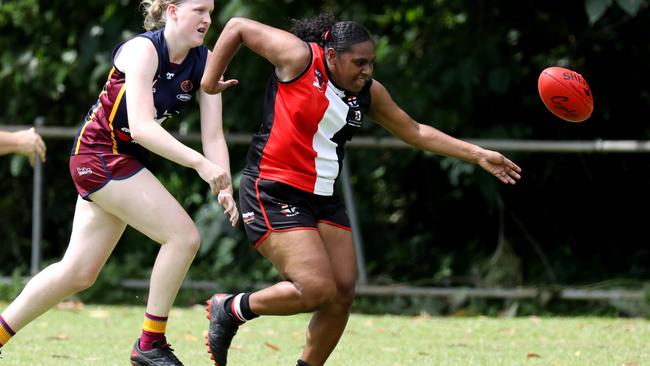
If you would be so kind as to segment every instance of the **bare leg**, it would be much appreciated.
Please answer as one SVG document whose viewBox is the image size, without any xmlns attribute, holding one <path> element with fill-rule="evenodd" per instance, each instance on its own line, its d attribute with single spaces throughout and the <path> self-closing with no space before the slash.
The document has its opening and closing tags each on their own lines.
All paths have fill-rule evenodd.
<svg viewBox="0 0 650 366">
<path fill-rule="evenodd" d="M 307 330 L 307 342 L 301 358 L 313 366 L 323 365 L 337 344 L 346 326 L 354 295 L 355 275 L 355 257 L 351 232 L 329 225 L 321 224 L 318 231 L 302 230 L 271 234 L 260 247 L 260 252 L 272 262 L 275 267 L 286 280 L 252 294 L 249 299 L 252 312 L 261 315 L 290 315 L 305 312 L 316 311 Z"/>
<path fill-rule="evenodd" d="M 314 311 L 333 298 L 336 293 L 334 278 L 329 258 L 318 231 L 312 230 L 296 230 L 298 231 L 278 232 L 272 233 L 259 248 L 260 252 L 271 261 L 277 270 L 286 280 L 252 294 L 249 299 L 252 311 L 259 315 L 291 315 L 299 313 Z"/>
<path fill-rule="evenodd" d="M 330 225 L 320 224 L 319 230 L 329 256 L 336 284 L 337 292 L 333 300 L 327 303 L 315 312 L 309 324 L 306 343 L 301 359 L 313 366 L 323 365 L 336 346 L 346 326 L 349 316 L 354 297 L 356 275 L 355 254 L 351 232 Z"/>
<path fill-rule="evenodd" d="M 92 199 L 104 208 L 153 240 L 161 244 L 161 248 L 158 254 L 151 274 L 149 295 L 147 306 L 147 312 L 157 316 L 167 316 L 188 269 L 200 245 L 199 233 L 190 217 L 175 199 L 148 170 L 144 169 L 131 178 L 120 181 L 112 181 L 93 195 Z"/>
<path fill-rule="evenodd" d="M 126 224 L 115 216 L 105 211 L 96 204 L 79 198 L 77 201 L 70 242 L 62 260 L 49 266 L 31 279 L 21 293 L 7 308 L 2 314 L 3 318 L 9 323 L 13 330 L 17 331 L 67 297 L 91 286 L 117 243 L 125 228 Z"/>
<path fill-rule="evenodd" d="M 2 315 L 13 330 L 17 331 L 65 298 L 92 285 L 123 232 L 127 223 L 162 245 L 153 268 L 147 312 L 159 316 L 167 316 L 187 270 L 198 249 L 200 241 L 197 229 L 185 211 L 148 170 L 144 169 L 128 179 L 112 181 L 90 196 L 94 203 L 78 199 L 69 247 L 61 261 L 48 267 L 31 280 L 20 295 L 12 302 Z"/>
</svg>

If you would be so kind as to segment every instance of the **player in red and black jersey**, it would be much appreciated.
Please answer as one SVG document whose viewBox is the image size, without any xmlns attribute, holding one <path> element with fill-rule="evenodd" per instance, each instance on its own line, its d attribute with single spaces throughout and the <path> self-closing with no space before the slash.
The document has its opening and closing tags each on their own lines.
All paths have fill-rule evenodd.
<svg viewBox="0 0 650 366">
<path fill-rule="evenodd" d="M 146 167 L 149 151 L 184 166 L 193 168 L 219 198 L 233 225 L 237 222 L 238 214 L 232 196 L 227 148 L 222 129 L 220 97 L 200 92 L 200 82 L 209 52 L 202 42 L 211 24 L 211 14 L 214 8 L 214 0 L 143 0 L 146 32 L 116 47 L 113 53 L 113 67 L 97 102 L 90 110 L 75 139 L 69 166 L 73 181 L 79 194 L 69 246 L 62 260 L 46 268 L 32 279 L 21 293 L 0 316 L 0 345 L 4 344 L 21 328 L 67 297 L 92 285 L 126 227 L 130 225 L 161 245 L 152 272 L 142 335 L 133 347 L 130 359 L 131 365 L 182 365 L 166 342 L 165 333 L 169 311 L 186 273 L 199 247 L 200 240 L 197 228 L 183 208 Z M 195 104 L 199 95 L 204 155 L 182 144 L 160 126 L 164 120 Z"/>
<path fill-rule="evenodd" d="M 289 315 L 304 312 L 315 312 L 307 330 L 306 346 L 297 365 L 322 366 L 335 347 L 346 325 L 354 295 L 355 275 L 355 255 L 351 232 L 343 204 L 333 188 L 340 171 L 344 145 L 361 126 L 363 115 L 368 116 L 405 142 L 423 150 L 457 158 L 477 164 L 506 184 L 514 184 L 520 177 L 520 168 L 501 154 L 452 137 L 430 126 L 416 122 L 394 102 L 384 86 L 372 78 L 375 56 L 375 45 L 368 31 L 356 22 L 336 22 L 331 16 L 323 15 L 316 18 L 296 21 L 293 34 L 248 19 L 234 18 L 227 23 L 216 44 L 202 81 L 202 87 L 209 93 L 218 93 L 235 84 L 236 80 L 221 80 L 228 64 L 242 43 L 274 65 L 275 71 L 267 90 L 262 127 L 254 137 L 240 186 L 240 205 L 247 236 L 286 280 L 256 292 L 233 295 L 215 294 L 208 304 L 210 323 L 208 336 L 210 351 L 219 366 L 226 366 L 228 346 L 239 325 L 259 315 Z"/>
</svg>

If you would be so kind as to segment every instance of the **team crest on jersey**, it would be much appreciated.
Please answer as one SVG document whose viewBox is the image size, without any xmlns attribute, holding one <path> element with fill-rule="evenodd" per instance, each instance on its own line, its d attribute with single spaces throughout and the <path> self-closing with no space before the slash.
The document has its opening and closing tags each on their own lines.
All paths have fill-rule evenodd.
<svg viewBox="0 0 650 366">
<path fill-rule="evenodd" d="M 349 106 L 353 108 L 357 108 L 359 106 L 357 97 L 353 95 L 351 95 L 347 97 L 347 101 L 346 102 Z"/>
<path fill-rule="evenodd" d="M 324 91 L 322 90 L 323 82 L 323 78 L 322 74 L 319 70 L 315 69 L 314 68 L 314 72 L 315 80 L 313 84 L 313 86 L 315 86 L 320 92 Z"/>
<path fill-rule="evenodd" d="M 193 88 L 193 83 L 190 81 L 192 80 L 184 80 L 180 85 L 181 89 L 186 93 L 190 92 Z"/>
</svg>

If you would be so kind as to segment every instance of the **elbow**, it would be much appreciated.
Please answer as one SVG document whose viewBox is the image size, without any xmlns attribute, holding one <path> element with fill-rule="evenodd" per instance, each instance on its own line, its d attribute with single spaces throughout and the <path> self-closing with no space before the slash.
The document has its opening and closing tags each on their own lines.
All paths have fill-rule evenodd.
<svg viewBox="0 0 650 366">
<path fill-rule="evenodd" d="M 239 32 L 240 28 L 247 20 L 246 18 L 236 16 L 231 18 L 227 21 L 227 22 L 224 27 L 223 32 L 230 31 L 228 32 L 232 31 Z"/>
<path fill-rule="evenodd" d="M 140 127 L 134 127 L 130 126 L 129 129 L 130 135 L 132 140 L 137 143 L 140 144 L 144 134 L 145 134 L 142 128 Z"/>
<path fill-rule="evenodd" d="M 217 94 L 219 93 L 218 86 L 218 79 L 214 78 L 211 78 L 214 80 L 210 80 L 210 78 L 206 78 L 206 75 L 204 75 L 201 81 L 201 89 L 207 94 L 212 95 Z"/>
</svg>

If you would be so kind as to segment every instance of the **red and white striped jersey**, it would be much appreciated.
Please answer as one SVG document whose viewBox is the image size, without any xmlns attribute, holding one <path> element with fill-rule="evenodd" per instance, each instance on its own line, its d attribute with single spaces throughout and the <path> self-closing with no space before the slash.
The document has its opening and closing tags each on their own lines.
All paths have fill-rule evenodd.
<svg viewBox="0 0 650 366">
<path fill-rule="evenodd" d="M 330 78 L 325 61 L 324 50 L 315 43 L 309 43 L 311 54 L 311 62 L 302 74 L 289 82 L 281 82 L 273 74 L 267 86 L 263 112 L 263 121 L 259 132 L 254 135 L 248 154 L 246 167 L 244 173 L 264 179 L 282 182 L 302 190 L 319 195 L 329 196 L 333 194 L 336 180 L 341 170 L 341 164 L 344 157 L 344 145 L 361 127 L 363 117 L 370 107 L 370 87 L 373 80 L 369 80 L 359 93 L 352 93 L 337 87 Z"/>
</svg>

